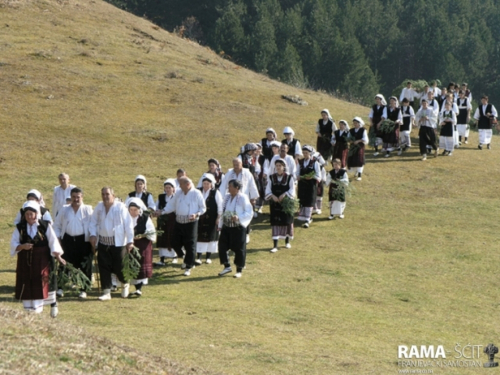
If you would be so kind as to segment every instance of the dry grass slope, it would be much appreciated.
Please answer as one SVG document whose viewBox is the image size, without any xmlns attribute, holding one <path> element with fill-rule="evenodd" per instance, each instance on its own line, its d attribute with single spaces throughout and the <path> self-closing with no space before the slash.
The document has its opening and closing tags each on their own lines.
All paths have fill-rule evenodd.
<svg viewBox="0 0 500 375">
<path fill-rule="evenodd" d="M 477 135 L 473 133 L 470 144 L 450 156 L 420 162 L 415 147 L 405 156 L 381 160 L 369 156 L 363 181 L 356 184 L 356 193 L 348 202 L 345 220 L 330 222 L 323 213 L 307 231 L 298 227 L 292 249 L 269 255 L 270 231 L 266 216 L 255 224 L 243 279 L 217 278 L 218 265 L 197 267 L 190 278 L 183 278 L 178 267 L 159 269 L 141 299 L 129 300 L 114 298 L 108 303 L 97 303 L 95 291 L 86 302 L 69 295 L 61 300 L 59 320 L 77 325 L 83 331 L 191 366 L 228 374 L 385 374 L 397 372 L 397 345 L 443 345 L 452 352 L 454 345 L 498 343 L 499 329 L 494 318 L 498 313 L 499 255 L 497 214 L 500 204 L 496 189 L 498 185 L 500 146 L 495 135 L 491 151 L 475 149 Z M 96 205 L 102 185 L 112 185 L 121 197 L 132 190 L 133 178 L 140 173 L 147 175 L 150 192 L 161 193 L 163 179 L 172 176 L 178 167 L 186 167 L 195 180 L 204 171 L 207 158 L 216 157 L 227 167 L 241 144 L 262 138 L 265 128 L 292 125 L 302 143 L 314 143 L 314 128 L 320 109 L 328 107 L 337 120 L 367 115 L 368 109 L 336 100 L 321 93 L 292 88 L 234 65 L 201 46 L 179 38 L 101 1 L 0 0 L 0 81 L 2 142 L 0 148 L 0 238 L 4 256 L 0 260 L 0 301 L 19 310 L 12 298 L 16 260 L 7 257 L 12 219 L 29 189 L 36 187 L 49 198 L 58 173 L 65 170 L 86 192 L 86 202 Z M 19 348 L 28 332 L 2 323 L 2 338 L 14 331 L 9 340 Z M 281 95 L 299 95 L 310 104 L 302 107 L 282 100 Z M 475 368 L 435 369 L 450 374 L 475 374 Z M 34 355 L 33 360 L 48 365 L 42 356 Z M 48 323 L 46 330 L 52 334 L 55 325 Z M 4 364 L 3 372 L 16 370 Z M 39 322 L 48 321 L 46 312 Z"/>
</svg>

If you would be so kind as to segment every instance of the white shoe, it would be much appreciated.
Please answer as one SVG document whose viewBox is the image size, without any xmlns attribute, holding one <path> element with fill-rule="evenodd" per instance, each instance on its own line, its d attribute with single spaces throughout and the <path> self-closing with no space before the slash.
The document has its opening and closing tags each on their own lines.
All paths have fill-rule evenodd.
<svg viewBox="0 0 500 375">
<path fill-rule="evenodd" d="M 178 262 L 178 258 L 176 257 L 177 258 L 173 258 L 171 263 L 173 264 L 177 264 Z"/>
<path fill-rule="evenodd" d="M 238 272 L 232 277 L 237 278 L 241 278 L 242 277 L 242 273 L 240 272 Z"/>
<path fill-rule="evenodd" d="M 307 222 L 303 224 L 302 227 L 305 228 L 309 228 L 309 223 Z"/>
<path fill-rule="evenodd" d="M 131 286 L 127 283 L 125 284 L 123 284 L 122 290 L 121 294 L 122 298 L 127 298 L 129 295 L 129 286 Z"/>
<path fill-rule="evenodd" d="M 375 157 L 379 155 L 378 151 L 377 153 L 376 151 L 373 155 L 374 157 L 375 155 Z"/>
<path fill-rule="evenodd" d="M 223 269 L 219 274 L 219 276 L 222 276 L 228 273 L 231 273 L 232 272 L 232 268 L 231 267 L 227 267 Z"/>
<path fill-rule="evenodd" d="M 56 318 L 58 314 L 58 307 L 56 306 L 52 306 L 51 308 L 50 315 L 52 318 Z"/>
<path fill-rule="evenodd" d="M 448 156 L 452 156 L 453 154 L 454 153 L 450 152 L 446 155 Z"/>
<path fill-rule="evenodd" d="M 79 298 L 84 299 L 88 298 L 87 297 L 87 293 L 83 291 L 79 294 Z"/>
<path fill-rule="evenodd" d="M 246 243 L 247 245 L 250 241 L 250 238 L 248 234 L 246 236 Z"/>
<path fill-rule="evenodd" d="M 142 297 L 142 291 L 141 290 L 137 290 L 133 293 L 136 295 L 140 297 L 141 295 Z"/>
<path fill-rule="evenodd" d="M 201 265 L 202 264 L 202 260 L 200 259 L 196 259 L 195 262 L 196 265 Z"/>
<path fill-rule="evenodd" d="M 58 289 L 56 293 L 58 297 L 63 297 L 64 295 L 64 293 L 62 289 Z"/>
<path fill-rule="evenodd" d="M 111 300 L 111 296 L 110 291 L 106 292 L 106 290 L 105 290 L 103 295 L 98 298 L 98 299 L 102 301 Z"/>
<path fill-rule="evenodd" d="M 42 313 L 43 311 L 43 306 L 43 305 L 36 308 L 32 309 L 32 312 L 38 314 Z"/>
<path fill-rule="evenodd" d="M 425 153 L 422 157 L 422 161 L 428 160 L 427 159 L 427 155 Z"/>
<path fill-rule="evenodd" d="M 356 179 L 357 181 L 361 181 L 362 179 L 362 178 L 358 176 Z"/>
<path fill-rule="evenodd" d="M 278 250 L 277 248 L 274 248 L 270 250 L 271 253 L 275 253 L 279 251 Z"/>
<path fill-rule="evenodd" d="M 339 215 L 339 219 L 344 219 L 344 215 Z"/>
<path fill-rule="evenodd" d="M 291 248 L 291 244 L 290 243 L 286 243 L 285 247 L 286 249 L 290 249 Z"/>
<path fill-rule="evenodd" d="M 262 214 L 262 207 L 260 207 L 257 212 L 260 214 Z"/>
<path fill-rule="evenodd" d="M 181 269 L 186 269 L 186 265 L 187 264 L 183 263 L 182 262 Z"/>
<path fill-rule="evenodd" d="M 390 154 L 386 154 L 385 157 L 388 158 L 390 157 Z"/>
<path fill-rule="evenodd" d="M 212 262 L 212 260 L 210 259 L 206 259 L 206 264 L 211 264 Z"/>
<path fill-rule="evenodd" d="M 328 220 L 333 220 L 334 219 L 334 215 L 330 215 L 328 218 Z"/>
<path fill-rule="evenodd" d="M 319 215 L 323 214 L 322 213 L 322 210 L 318 209 L 317 211 L 316 209 L 316 214 Z"/>
<path fill-rule="evenodd" d="M 253 217 L 256 218 L 258 217 L 258 213 L 254 211 Z"/>
<path fill-rule="evenodd" d="M 399 150 L 397 155 L 400 156 L 402 155 L 402 149 Z"/>
<path fill-rule="evenodd" d="M 186 270 L 183 275 L 186 276 L 190 276 L 191 274 L 191 269 L 186 269 Z"/>
</svg>

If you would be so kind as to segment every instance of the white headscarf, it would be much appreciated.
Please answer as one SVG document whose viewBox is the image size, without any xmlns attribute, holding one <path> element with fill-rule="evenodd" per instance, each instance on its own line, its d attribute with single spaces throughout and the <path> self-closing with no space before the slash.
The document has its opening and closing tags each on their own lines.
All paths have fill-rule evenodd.
<svg viewBox="0 0 500 375">
<path fill-rule="evenodd" d="M 167 184 L 171 185 L 175 190 L 176 184 L 176 180 L 172 178 L 169 179 L 165 180 L 163 184 L 165 186 Z"/>
<path fill-rule="evenodd" d="M 333 119 L 328 109 L 324 109 L 320 112 L 323 113 L 323 112 L 327 114 L 329 120 L 333 122 Z"/>
<path fill-rule="evenodd" d="M 202 176 L 202 183 L 203 181 L 203 180 L 207 179 L 211 182 L 212 186 L 211 190 L 215 188 L 216 181 L 214 176 L 210 173 L 204 173 Z"/>
<path fill-rule="evenodd" d="M 281 143 L 277 141 L 272 141 L 270 144 L 271 147 L 275 146 L 276 147 L 281 147 Z"/>
<path fill-rule="evenodd" d="M 391 96 L 389 99 L 389 100 L 394 99 L 396 103 L 395 109 L 396 107 L 397 109 L 400 105 L 399 104 L 398 98 L 394 96 Z"/>
<path fill-rule="evenodd" d="M 37 202 L 33 201 L 27 201 L 22 205 L 23 210 L 25 210 L 28 208 L 35 210 L 37 215 L 37 219 L 41 217 L 40 205 Z"/>
<path fill-rule="evenodd" d="M 277 139 L 277 135 L 276 131 L 272 128 L 267 128 L 266 131 L 266 136 L 269 132 L 273 133 L 274 137 L 274 139 Z"/>
<path fill-rule="evenodd" d="M 45 203 L 42 195 L 41 192 L 35 189 L 33 189 L 28 192 L 27 196 L 31 194 L 32 194 L 37 198 L 38 202 L 41 207 L 45 207 Z"/>
<path fill-rule="evenodd" d="M 349 129 L 350 129 L 348 124 L 346 120 L 340 120 L 339 123 L 339 129 L 340 127 L 340 123 L 344 123 L 345 127 L 345 131 L 349 131 Z"/>
<path fill-rule="evenodd" d="M 292 134 L 292 138 L 293 138 L 295 134 L 292 128 L 288 126 L 284 128 L 283 133 L 284 134 L 290 133 Z"/>
<path fill-rule="evenodd" d="M 374 97 L 377 98 L 377 97 L 381 99 L 381 104 L 385 106 L 386 104 L 387 106 L 387 103 L 384 96 L 381 94 L 378 94 Z"/>
<path fill-rule="evenodd" d="M 355 118 L 354 116 L 353 121 L 356 121 L 360 123 L 360 127 L 364 127 L 365 124 L 363 120 L 358 116 L 356 117 Z"/>
<path fill-rule="evenodd" d="M 141 213 L 141 215 L 143 211 L 147 210 L 147 208 L 144 203 L 140 198 L 134 197 L 130 197 L 126 200 L 125 204 L 127 208 L 131 208 L 130 207 L 132 204 L 136 206 L 140 209 Z"/>
<path fill-rule="evenodd" d="M 137 180 L 141 180 L 144 181 L 144 189 L 146 192 L 147 188 L 147 181 L 145 177 L 146 176 L 140 175 L 139 175 L 135 178 L 134 183 L 134 185 L 136 181 L 137 183 Z"/>
</svg>

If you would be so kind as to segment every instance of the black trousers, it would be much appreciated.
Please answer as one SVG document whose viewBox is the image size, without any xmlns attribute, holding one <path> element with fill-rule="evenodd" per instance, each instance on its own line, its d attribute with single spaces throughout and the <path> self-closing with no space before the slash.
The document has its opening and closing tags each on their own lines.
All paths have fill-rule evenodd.
<svg viewBox="0 0 500 375">
<path fill-rule="evenodd" d="M 232 250 L 235 254 L 234 264 L 238 267 L 244 268 L 246 259 L 246 230 L 243 226 L 233 227 L 229 227 L 223 226 L 220 234 L 218 247 L 219 253 L 220 264 L 230 264 L 228 253 L 229 250 Z"/>
<path fill-rule="evenodd" d="M 91 280 L 92 274 L 92 265 L 93 257 L 92 248 L 90 242 L 85 242 L 85 236 L 83 235 L 74 237 L 69 235 L 65 233 L 61 241 L 61 245 L 65 253 L 62 255 L 63 259 L 70 263 L 75 267 L 82 270 L 87 277 Z M 86 262 L 86 267 L 82 267 L 82 263 Z M 90 260 L 87 262 L 85 261 Z"/>
<path fill-rule="evenodd" d="M 125 247 L 110 246 L 99 243 L 97 248 L 98 252 L 98 263 L 100 276 L 100 280 L 102 289 L 111 289 L 112 283 L 111 273 L 116 275 L 120 282 L 125 283 L 129 282 L 124 279 L 122 271 L 123 267 L 123 259 L 127 251 Z"/>
<path fill-rule="evenodd" d="M 435 129 L 430 127 L 425 126 L 421 126 L 419 132 L 419 144 L 420 152 L 422 155 L 427 153 L 426 146 L 429 145 L 435 150 L 437 149 L 436 138 Z"/>
<path fill-rule="evenodd" d="M 198 221 L 194 221 L 189 223 L 183 224 L 176 222 L 174 235 L 172 240 L 172 244 L 175 251 L 178 256 L 182 258 L 184 255 L 184 263 L 186 264 L 186 268 L 189 269 L 193 267 L 196 255 L 196 251 L 198 232 Z M 181 248 L 184 247 L 185 253 L 185 257 Z"/>
</svg>

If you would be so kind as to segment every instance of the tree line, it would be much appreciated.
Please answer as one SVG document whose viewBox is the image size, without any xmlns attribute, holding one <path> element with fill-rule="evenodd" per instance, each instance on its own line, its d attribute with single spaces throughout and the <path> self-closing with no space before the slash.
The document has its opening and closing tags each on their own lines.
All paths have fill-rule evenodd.
<svg viewBox="0 0 500 375">
<path fill-rule="evenodd" d="M 467 82 L 476 100 L 483 94 L 488 94 L 492 103 L 500 103 L 500 0 L 245 0 L 107 0 L 113 4 L 137 15 L 143 16 L 167 30 L 181 30 L 184 36 L 196 40 L 237 63 L 293 85 L 325 90 L 350 100 L 365 103 L 372 103 L 374 95 L 379 92 L 388 95 L 406 79 L 440 79 L 444 86 L 449 82 Z"/>
</svg>

